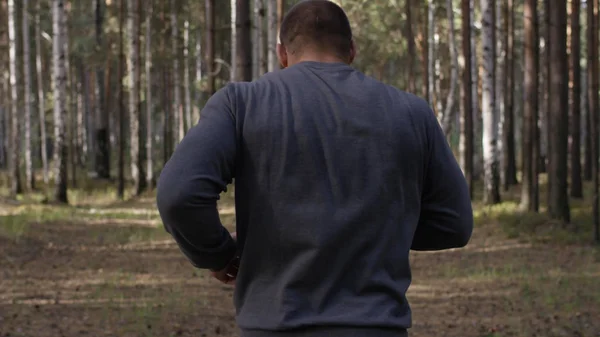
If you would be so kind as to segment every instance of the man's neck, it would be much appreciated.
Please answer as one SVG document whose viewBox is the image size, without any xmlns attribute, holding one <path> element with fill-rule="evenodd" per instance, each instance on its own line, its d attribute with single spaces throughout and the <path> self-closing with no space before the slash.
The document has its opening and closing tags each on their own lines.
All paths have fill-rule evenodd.
<svg viewBox="0 0 600 337">
<path fill-rule="evenodd" d="M 296 59 L 290 64 L 295 64 L 303 62 L 309 62 L 330 63 L 348 63 L 347 60 L 342 59 L 337 56 L 328 54 L 308 53 L 304 53 Z"/>
</svg>

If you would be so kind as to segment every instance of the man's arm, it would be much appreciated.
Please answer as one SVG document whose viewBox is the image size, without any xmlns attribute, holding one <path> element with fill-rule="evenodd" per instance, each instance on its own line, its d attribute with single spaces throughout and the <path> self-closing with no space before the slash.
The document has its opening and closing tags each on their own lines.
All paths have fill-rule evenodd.
<svg viewBox="0 0 600 337">
<path fill-rule="evenodd" d="M 228 86 L 213 95 L 208 101 L 203 109 L 198 124 L 189 130 L 161 172 L 157 188 L 157 206 L 166 230 L 172 235 L 182 251 L 195 267 L 216 270 L 220 270 L 226 267 L 236 254 L 236 243 L 221 223 L 217 207 L 217 200 L 233 177 L 236 153 L 236 133 L 235 118 L 228 94 Z"/>
<path fill-rule="evenodd" d="M 464 247 L 469 241 L 473 230 L 473 217 L 471 201 L 466 180 L 448 144 L 441 128 L 430 107 L 425 102 L 424 107 L 427 111 L 426 121 L 427 129 L 428 160 L 425 170 L 420 219 L 414 236 L 411 250 L 439 250 Z"/>
</svg>

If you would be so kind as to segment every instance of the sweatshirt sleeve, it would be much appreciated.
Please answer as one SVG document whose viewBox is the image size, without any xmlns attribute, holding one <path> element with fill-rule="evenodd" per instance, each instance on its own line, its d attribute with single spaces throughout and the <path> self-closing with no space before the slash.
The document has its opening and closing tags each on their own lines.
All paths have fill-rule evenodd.
<svg viewBox="0 0 600 337">
<path fill-rule="evenodd" d="M 423 184 L 420 219 L 413 240 L 411 250 L 439 250 L 464 247 L 469 242 L 473 228 L 473 219 L 472 206 L 467 183 L 463 174 L 436 118 L 428 104 L 423 101 L 423 109 L 426 109 L 426 130 L 428 155 Z"/>
<path fill-rule="evenodd" d="M 236 254 L 236 245 L 228 231 L 221 223 L 217 207 L 217 201 L 221 193 L 233 179 L 236 153 L 236 133 L 235 118 L 227 87 L 221 89 L 210 98 L 203 109 L 198 123 L 188 131 L 163 169 L 160 175 L 157 188 L 157 206 L 165 228 L 173 237 L 181 250 L 195 267 L 200 268 L 218 270 L 224 268 Z"/>
</svg>

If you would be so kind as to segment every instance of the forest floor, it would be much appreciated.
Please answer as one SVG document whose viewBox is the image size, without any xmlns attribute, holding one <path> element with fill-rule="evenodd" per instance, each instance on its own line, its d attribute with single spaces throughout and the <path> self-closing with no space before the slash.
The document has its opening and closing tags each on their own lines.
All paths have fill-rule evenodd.
<svg viewBox="0 0 600 337">
<path fill-rule="evenodd" d="M 125 202 L 114 202 L 107 187 L 101 191 L 70 190 L 71 207 L 43 205 L 37 200 L 22 200 L 17 203 L 0 202 L 0 336 L 219 336 L 228 337 L 239 335 L 233 318 L 232 287 L 222 285 L 188 263 L 161 225 L 152 195 Z M 408 294 L 413 311 L 412 337 L 439 336 L 466 337 L 545 336 L 600 336 L 600 250 L 591 244 L 590 197 L 586 201 L 572 204 L 574 227 L 555 226 L 541 215 L 523 214 L 516 211 L 516 204 L 508 202 L 492 207 L 476 206 L 476 227 L 471 243 L 464 249 L 441 252 L 412 252 L 413 283 Z M 234 229 L 233 199 L 230 192 L 219 202 L 223 222 Z"/>
</svg>

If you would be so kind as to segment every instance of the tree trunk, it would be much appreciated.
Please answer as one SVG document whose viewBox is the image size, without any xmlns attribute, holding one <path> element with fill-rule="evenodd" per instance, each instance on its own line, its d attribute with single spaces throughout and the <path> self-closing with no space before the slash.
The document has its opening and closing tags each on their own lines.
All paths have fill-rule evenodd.
<svg viewBox="0 0 600 337">
<path fill-rule="evenodd" d="M 482 81 L 483 90 L 482 103 L 483 127 L 483 145 L 484 167 L 484 203 L 489 204 L 500 203 L 499 184 L 499 166 L 497 142 L 498 138 L 498 121 L 495 106 L 495 46 L 494 0 L 481 0 L 482 11 L 483 43 L 483 67 L 484 73 Z"/>
<path fill-rule="evenodd" d="M 434 38 L 435 34 L 435 26 L 434 22 L 435 16 L 435 2 L 432 0 L 428 0 L 428 20 L 427 18 L 428 26 L 428 57 L 427 61 L 428 87 L 428 94 L 427 99 L 432 109 L 435 108 L 435 104 L 434 100 L 435 94 L 435 52 L 435 42 Z"/>
<path fill-rule="evenodd" d="M 185 123 L 185 131 L 192 127 L 191 104 L 190 77 L 190 57 L 189 53 L 190 47 L 189 30 L 189 20 L 186 19 L 184 23 L 184 75 L 183 85 L 184 95 L 184 101 Z"/>
<path fill-rule="evenodd" d="M 146 137 L 145 141 L 147 160 L 146 159 L 147 187 L 152 188 L 154 184 L 153 153 L 153 116 L 152 112 L 154 107 L 153 102 L 152 85 L 153 81 L 152 74 L 152 21 L 154 1 L 153 0 L 149 0 L 147 4 L 148 7 L 146 17 L 145 49 L 146 97 Z"/>
<path fill-rule="evenodd" d="M 172 107 L 173 116 L 174 138 L 172 151 L 174 151 L 176 146 L 181 140 L 185 133 L 183 126 L 183 111 L 181 101 L 181 91 L 180 84 L 181 86 L 179 64 L 179 45 L 178 40 L 179 36 L 178 27 L 178 15 L 179 8 L 177 0 L 171 0 L 171 35 L 172 47 L 171 52 L 173 63 L 173 109 Z"/>
<path fill-rule="evenodd" d="M 548 210 L 551 217 L 563 220 L 568 223 L 570 219 L 567 178 L 568 120 L 568 63 L 566 51 L 566 0 L 553 0 L 549 2 L 550 28 L 550 37 L 551 41 L 549 56 L 552 70 L 549 74 L 549 102 L 550 106 L 548 118 L 548 130 L 553 130 L 549 134 L 548 196 Z"/>
<path fill-rule="evenodd" d="M 230 0 L 230 55 L 230 81 L 233 82 L 237 80 L 237 74 L 239 65 L 236 63 L 237 57 L 237 35 L 238 31 L 236 26 L 237 22 L 237 0 Z"/>
<path fill-rule="evenodd" d="M 97 62 L 95 79 L 96 79 L 95 91 L 96 103 L 95 108 L 96 122 L 95 143 L 96 147 L 95 151 L 96 155 L 95 165 L 98 178 L 105 179 L 110 178 L 110 143 L 108 127 L 109 123 L 109 119 L 108 112 L 105 106 L 104 79 L 104 70 L 102 66 L 102 62 Z M 96 54 L 104 55 L 104 47 L 102 39 L 103 35 L 103 22 L 104 20 L 103 7 L 105 7 L 105 0 L 96 0 L 95 21 Z"/>
<path fill-rule="evenodd" d="M 504 11 L 503 1 L 497 0 L 499 1 L 495 1 L 495 14 L 496 44 L 495 59 L 496 57 L 495 78 L 495 114 L 498 119 L 498 128 L 499 136 L 497 142 L 499 160 L 501 167 L 499 170 L 501 184 L 505 181 L 503 166 L 504 160 L 504 140 L 505 106 L 505 88 L 507 80 L 506 71 L 506 49 L 505 39 L 507 35 L 507 31 L 504 22 L 508 18 L 503 17 Z"/>
<path fill-rule="evenodd" d="M 277 19 L 277 0 L 266 0 L 267 2 L 268 35 L 267 39 L 268 47 L 268 71 L 271 72 L 279 68 L 279 62 L 277 57 L 276 48 L 278 38 Z"/>
<path fill-rule="evenodd" d="M 513 0 L 506 0 L 504 7 L 504 14 L 506 18 L 505 26 L 506 28 L 505 42 L 506 48 L 506 62 L 505 67 L 506 71 L 505 96 L 505 100 L 503 130 L 503 153 L 504 190 L 508 190 L 509 186 L 518 184 L 517 177 L 515 139 L 515 115 L 514 111 L 515 89 L 515 60 L 517 59 L 514 46 L 515 28 L 515 12 Z"/>
<path fill-rule="evenodd" d="M 475 0 L 470 0 L 471 34 L 471 64 L 472 86 L 472 97 L 473 101 L 472 105 L 473 113 L 474 152 L 473 176 L 473 180 L 478 180 L 483 167 L 482 144 L 480 140 L 481 135 L 480 106 L 480 96 L 478 91 L 479 83 L 479 74 L 478 69 L 479 69 L 477 57 L 477 37 L 475 24 L 476 18 L 475 13 L 476 15 L 475 9 L 476 5 Z"/>
<path fill-rule="evenodd" d="M 455 108 L 455 104 L 456 88 L 458 80 L 458 54 L 456 45 L 456 41 L 454 23 L 454 15 L 452 5 L 452 0 L 447 0 L 446 7 L 449 25 L 448 29 L 449 31 L 449 44 L 451 63 L 450 90 L 449 89 L 445 107 L 442 118 L 442 125 L 444 134 L 448 135 L 450 134 Z"/>
<path fill-rule="evenodd" d="M 255 25 L 253 43 L 252 43 L 254 52 L 253 57 L 254 62 L 255 66 L 254 74 L 254 78 L 257 78 L 263 75 L 266 71 L 266 65 L 264 57 L 264 19 L 265 15 L 264 0 L 254 0 L 254 11 Z"/>
<path fill-rule="evenodd" d="M 52 0 L 53 32 L 53 72 L 54 76 L 53 80 L 54 110 L 54 132 L 55 142 L 54 159 L 55 170 L 54 175 L 55 185 L 54 198 L 56 202 L 63 203 L 68 203 L 67 192 L 67 154 L 68 150 L 65 138 L 65 122 L 67 111 L 67 88 L 66 47 L 66 25 L 65 4 L 63 0 Z"/>
<path fill-rule="evenodd" d="M 33 173 L 32 154 L 31 123 L 31 108 L 33 103 L 33 99 L 31 91 L 32 86 L 31 73 L 29 30 L 29 11 L 28 0 L 23 0 L 22 5 L 22 15 L 23 55 L 24 97 L 24 113 L 25 161 L 26 189 L 32 191 L 35 187 L 35 177 Z"/>
<path fill-rule="evenodd" d="M 125 122 L 124 90 L 122 82 L 123 82 L 125 57 L 123 38 L 123 30 L 125 11 L 125 1 L 132 1 L 130 0 L 119 0 L 119 49 L 117 78 L 118 94 L 118 143 L 118 172 L 117 193 L 118 197 L 123 201 L 125 193 L 125 148 L 126 144 L 125 137 L 126 137 Z"/>
<path fill-rule="evenodd" d="M 599 29 L 598 4 L 593 1 L 587 1 L 587 17 L 588 27 L 587 34 L 588 56 L 587 60 L 588 68 L 588 113 L 590 125 L 591 166 L 593 185 L 593 210 L 594 238 L 597 243 L 600 243 L 599 195 L 599 171 L 598 167 L 599 153 L 599 127 L 600 99 L 598 95 L 600 88 L 599 78 L 600 66 L 598 47 L 599 45 Z"/>
<path fill-rule="evenodd" d="M 193 116 L 194 121 L 198 121 L 200 114 L 200 107 L 202 106 L 203 96 L 202 80 L 203 78 L 202 65 L 203 61 L 202 48 L 202 30 L 198 24 L 195 49 L 195 55 L 196 59 L 195 66 L 195 97 L 194 118 Z"/>
<path fill-rule="evenodd" d="M 237 0 L 236 15 L 236 45 L 237 43 L 236 50 L 236 79 L 238 81 L 252 81 L 252 56 L 251 33 L 250 6 L 250 0 Z"/>
<path fill-rule="evenodd" d="M 20 121 L 18 110 L 18 101 L 19 103 L 17 80 L 17 55 L 16 34 L 17 30 L 16 23 L 16 13 L 14 0 L 8 0 L 8 26 L 9 48 L 9 61 L 10 83 L 11 97 L 10 132 L 8 148 L 10 152 L 9 169 L 11 183 L 10 194 L 14 199 L 18 194 L 22 193 L 22 187 L 20 179 L 20 139 L 19 134 Z"/>
<path fill-rule="evenodd" d="M 208 83 L 207 90 L 209 95 L 214 94 L 216 89 L 215 84 L 216 75 L 215 70 L 215 0 L 205 0 L 206 20 L 207 34 L 206 53 L 206 57 L 208 77 Z"/>
<path fill-rule="evenodd" d="M 413 0 L 406 0 L 406 7 L 405 39 L 407 40 L 408 62 L 408 75 L 408 91 L 411 93 L 416 94 L 415 68 L 415 64 L 414 60 L 415 56 L 415 48 L 414 35 L 412 29 L 413 22 L 412 15 L 412 5 Z"/>
<path fill-rule="evenodd" d="M 470 37 L 471 33 L 470 0 L 461 0 L 462 18 L 462 50 L 464 58 L 463 78 L 463 82 L 461 86 L 462 92 L 462 105 L 460 142 L 461 146 L 461 165 L 465 176 L 469 186 L 469 191 L 471 198 L 473 195 L 473 117 L 472 96 L 471 51 L 471 41 Z"/>
<path fill-rule="evenodd" d="M 583 194 L 581 174 L 581 135 L 580 131 L 581 125 L 581 70 L 580 61 L 581 57 L 580 46 L 581 35 L 580 20 L 580 0 L 571 0 L 571 52 L 570 56 L 572 89 L 571 93 L 572 101 L 570 106 L 571 112 L 571 166 L 571 197 L 578 198 L 582 198 Z"/>
<path fill-rule="evenodd" d="M 36 6 L 35 27 L 36 64 L 37 82 L 37 87 L 38 113 L 40 133 L 40 152 L 42 163 L 44 184 L 47 184 L 49 180 L 49 170 L 48 166 L 46 126 L 45 105 L 44 83 L 43 79 L 44 77 L 42 65 L 41 33 L 40 19 L 41 13 L 41 0 L 37 0 Z"/>
</svg>

